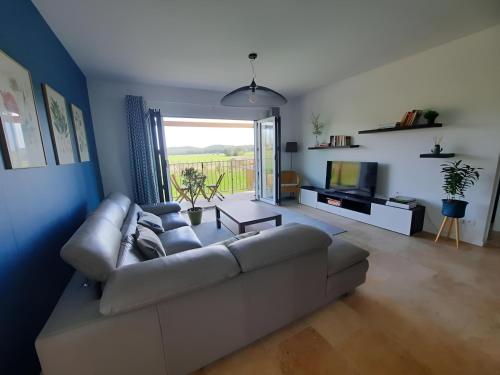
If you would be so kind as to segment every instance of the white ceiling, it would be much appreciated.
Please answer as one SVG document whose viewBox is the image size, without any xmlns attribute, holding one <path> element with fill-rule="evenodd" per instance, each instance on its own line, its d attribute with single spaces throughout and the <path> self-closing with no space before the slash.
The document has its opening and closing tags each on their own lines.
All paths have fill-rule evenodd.
<svg viewBox="0 0 500 375">
<path fill-rule="evenodd" d="M 224 90 L 229 90 L 249 83 L 251 79 L 247 56 L 252 50 L 259 53 L 257 64 L 257 83 L 278 90 L 289 96 L 297 95 L 326 84 L 346 78 L 471 33 L 500 23 L 500 0 L 233 0 L 32 0 L 37 8 L 88 77 L 103 77 L 184 87 Z"/>
</svg>

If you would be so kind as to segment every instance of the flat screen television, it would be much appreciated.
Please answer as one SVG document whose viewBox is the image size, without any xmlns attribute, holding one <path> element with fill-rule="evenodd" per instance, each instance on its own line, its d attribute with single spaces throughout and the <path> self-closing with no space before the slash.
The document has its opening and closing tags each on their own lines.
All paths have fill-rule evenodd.
<svg viewBox="0 0 500 375">
<path fill-rule="evenodd" d="M 327 163 L 326 184 L 325 188 L 328 190 L 332 190 L 342 192 L 374 196 L 376 188 L 377 173 L 378 163 L 374 162 L 330 161 L 329 161 Z"/>
</svg>

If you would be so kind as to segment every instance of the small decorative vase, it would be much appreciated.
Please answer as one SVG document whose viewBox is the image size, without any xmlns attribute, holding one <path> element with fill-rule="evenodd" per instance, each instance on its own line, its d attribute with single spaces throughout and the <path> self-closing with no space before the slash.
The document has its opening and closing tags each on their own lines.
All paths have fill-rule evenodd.
<svg viewBox="0 0 500 375">
<path fill-rule="evenodd" d="M 439 144 L 435 144 L 437 145 L 434 145 L 434 147 L 431 151 L 433 154 L 438 155 L 443 151 L 443 149 Z"/>
<path fill-rule="evenodd" d="M 318 139 L 318 135 L 314 136 L 316 137 L 315 145 L 317 148 L 320 144 Z"/>
</svg>

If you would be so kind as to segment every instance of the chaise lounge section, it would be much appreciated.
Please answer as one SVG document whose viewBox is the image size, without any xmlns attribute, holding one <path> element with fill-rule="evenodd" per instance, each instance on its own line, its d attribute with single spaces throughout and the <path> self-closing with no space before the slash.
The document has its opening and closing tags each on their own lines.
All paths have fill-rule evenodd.
<svg viewBox="0 0 500 375">
<path fill-rule="evenodd" d="M 171 203 L 140 207 L 121 194 L 115 193 L 110 195 L 82 225 L 61 251 L 62 258 L 77 270 L 36 341 L 36 349 L 45 375 L 74 374 L 123 374 L 180 375 L 187 374 L 239 349 L 350 292 L 363 283 L 368 269 L 367 252 L 337 239 L 331 247 L 332 237 L 315 228 L 299 224 L 289 224 L 204 247 L 179 213 L 179 205 Z M 139 215 L 143 209 L 161 216 L 165 231 L 160 237 L 168 256 L 145 260 L 137 250 L 134 235 Z"/>
</svg>

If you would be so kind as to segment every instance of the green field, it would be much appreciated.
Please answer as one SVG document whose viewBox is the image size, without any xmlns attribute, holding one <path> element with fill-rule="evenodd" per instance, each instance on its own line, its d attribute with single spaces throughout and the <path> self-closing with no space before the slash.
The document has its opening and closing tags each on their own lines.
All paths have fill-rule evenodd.
<svg viewBox="0 0 500 375">
<path fill-rule="evenodd" d="M 168 159 L 170 164 L 181 163 L 195 163 L 199 162 L 220 161 L 227 161 L 233 159 L 237 160 L 244 159 L 253 159 L 255 153 L 251 152 L 246 152 L 239 156 L 228 156 L 222 153 L 220 154 L 198 154 L 176 155 L 168 155 Z"/>
<path fill-rule="evenodd" d="M 170 174 L 174 176 L 177 182 L 182 186 L 182 178 L 181 173 L 185 168 L 192 167 L 202 172 L 207 177 L 205 185 L 215 184 L 220 175 L 224 174 L 219 190 L 225 195 L 245 191 L 250 191 L 254 189 L 254 156 L 253 152 L 246 152 L 238 156 L 228 156 L 224 154 L 202 154 L 168 155 Z M 180 195 L 175 188 L 174 183 L 171 183 L 174 197 L 176 198 Z M 210 192 L 206 189 L 207 194 Z"/>
</svg>

